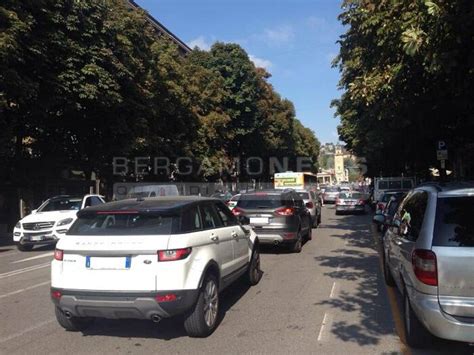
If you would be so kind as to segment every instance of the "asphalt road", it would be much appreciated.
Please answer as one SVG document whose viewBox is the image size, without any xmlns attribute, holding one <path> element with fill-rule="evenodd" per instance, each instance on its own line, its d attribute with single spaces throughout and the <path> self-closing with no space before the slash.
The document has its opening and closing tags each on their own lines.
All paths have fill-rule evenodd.
<svg viewBox="0 0 474 355">
<path fill-rule="evenodd" d="M 304 354 L 308 353 L 333 354 L 454 354 L 472 354 L 474 349 L 466 345 L 440 340 L 435 341 L 430 349 L 419 351 L 408 349 L 400 340 L 398 334 L 402 332 L 400 298 L 394 289 L 387 289 L 383 282 L 378 255 L 378 237 L 371 228 L 369 216 L 335 216 L 333 206 L 325 206 L 322 225 L 313 232 L 313 240 L 305 244 L 301 254 L 289 254 L 277 248 L 264 248 L 262 258 L 263 279 L 258 286 L 249 289 L 242 283 L 235 284 L 222 294 L 220 323 L 213 335 L 205 339 L 195 339 L 187 337 L 179 319 L 164 320 L 158 324 L 147 321 L 129 320 L 121 321 L 99 320 L 84 333 L 66 332 L 56 324 L 52 303 L 49 298 L 49 262 L 52 257 L 52 248 L 42 248 L 22 254 L 11 246 L 0 246 L 0 354 L 86 354 L 123 353 L 127 354 L 156 353 L 195 353 L 230 354 L 239 353 Z"/>
</svg>

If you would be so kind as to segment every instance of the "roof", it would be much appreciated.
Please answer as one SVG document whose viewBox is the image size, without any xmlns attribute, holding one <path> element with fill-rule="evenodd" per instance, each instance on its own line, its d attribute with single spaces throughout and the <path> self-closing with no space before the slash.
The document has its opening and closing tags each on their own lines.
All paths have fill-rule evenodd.
<svg viewBox="0 0 474 355">
<path fill-rule="evenodd" d="M 161 34 L 163 34 L 174 42 L 185 55 L 189 53 L 193 50 L 185 43 L 169 30 L 162 24 L 152 16 L 148 12 L 142 8 L 133 0 L 127 0 L 128 4 L 135 9 L 139 9 L 145 11 L 148 19 L 155 29 Z"/>
<path fill-rule="evenodd" d="M 161 211 L 165 211 L 181 209 L 193 203 L 201 201 L 221 201 L 217 199 L 194 196 L 168 196 L 166 197 L 159 197 L 140 199 L 129 199 L 112 202 L 94 206 L 83 210 L 80 213 L 86 214 L 92 212 L 117 211 L 138 211 L 142 212 Z"/>
<path fill-rule="evenodd" d="M 429 182 L 421 184 L 416 188 L 430 188 L 430 187 L 438 192 L 442 195 L 468 195 L 474 194 L 474 182 L 464 181 L 455 181 L 451 182 Z"/>
</svg>

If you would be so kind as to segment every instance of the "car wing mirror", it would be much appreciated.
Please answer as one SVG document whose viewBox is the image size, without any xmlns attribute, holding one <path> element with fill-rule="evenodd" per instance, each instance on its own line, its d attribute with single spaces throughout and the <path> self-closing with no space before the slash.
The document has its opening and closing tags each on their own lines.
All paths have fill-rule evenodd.
<svg viewBox="0 0 474 355">
<path fill-rule="evenodd" d="M 36 214 L 37 213 L 37 209 L 35 209 L 31 211 L 31 214 Z"/>
<path fill-rule="evenodd" d="M 373 217 L 373 222 L 377 224 L 383 224 L 385 222 L 385 218 L 382 214 L 378 214 Z"/>
</svg>

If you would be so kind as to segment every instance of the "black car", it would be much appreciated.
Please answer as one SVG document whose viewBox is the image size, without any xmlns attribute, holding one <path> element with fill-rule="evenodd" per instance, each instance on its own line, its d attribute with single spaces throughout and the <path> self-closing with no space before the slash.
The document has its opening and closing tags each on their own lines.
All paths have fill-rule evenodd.
<svg viewBox="0 0 474 355">
<path fill-rule="evenodd" d="M 251 225 L 259 237 L 260 244 L 272 244 L 276 245 L 283 244 L 289 246 L 292 251 L 298 253 L 302 250 L 303 239 L 311 240 L 312 236 L 312 222 L 311 215 L 304 203 L 302 198 L 293 190 L 267 190 L 250 193 L 242 194 L 236 206 L 232 211 L 235 215 L 239 217 L 242 223 Z"/>
</svg>

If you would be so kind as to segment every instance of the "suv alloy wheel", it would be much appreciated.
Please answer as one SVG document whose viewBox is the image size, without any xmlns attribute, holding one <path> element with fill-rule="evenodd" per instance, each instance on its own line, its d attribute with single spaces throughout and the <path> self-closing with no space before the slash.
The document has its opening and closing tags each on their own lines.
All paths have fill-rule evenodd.
<svg viewBox="0 0 474 355">
<path fill-rule="evenodd" d="M 216 277 L 210 273 L 206 278 L 200 290 L 197 302 L 195 306 L 185 319 L 184 325 L 185 329 L 189 336 L 194 337 L 205 337 L 211 334 L 214 330 L 217 324 L 218 313 L 219 309 L 219 292 Z"/>
</svg>

